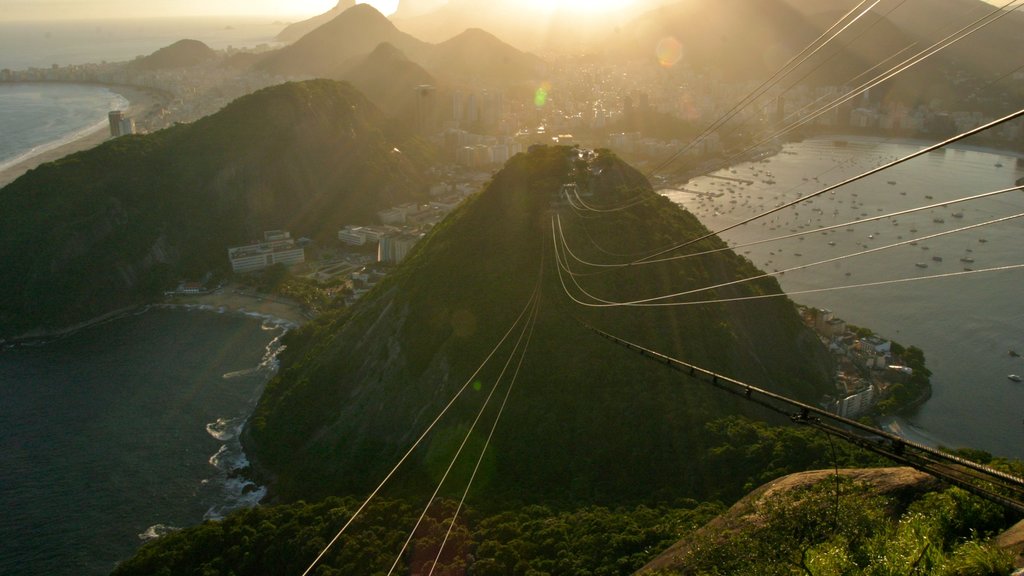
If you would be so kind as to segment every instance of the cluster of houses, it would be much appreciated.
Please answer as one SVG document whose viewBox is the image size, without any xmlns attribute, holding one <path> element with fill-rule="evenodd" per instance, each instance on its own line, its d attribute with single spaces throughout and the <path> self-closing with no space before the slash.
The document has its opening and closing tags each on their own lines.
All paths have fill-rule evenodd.
<svg viewBox="0 0 1024 576">
<path fill-rule="evenodd" d="M 879 400 L 885 397 L 889 388 L 892 384 L 904 381 L 913 373 L 912 369 L 902 364 L 901 360 L 892 354 L 892 343 L 876 336 L 863 337 L 852 331 L 842 319 L 835 317 L 831 311 L 817 308 L 805 308 L 803 314 L 805 323 L 814 329 L 837 361 L 837 371 L 835 380 L 836 396 L 825 400 L 826 408 L 842 417 L 856 418 L 869 412 Z"/>
</svg>

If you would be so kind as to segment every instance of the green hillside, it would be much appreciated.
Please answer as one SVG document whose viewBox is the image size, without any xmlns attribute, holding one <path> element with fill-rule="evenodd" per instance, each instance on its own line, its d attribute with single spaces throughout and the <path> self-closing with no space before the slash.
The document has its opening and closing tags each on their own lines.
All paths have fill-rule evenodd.
<svg viewBox="0 0 1024 576">
<path fill-rule="evenodd" d="M 280 373 L 268 386 L 248 428 L 248 450 L 275 479 L 274 488 L 285 499 L 364 493 L 376 484 L 486 356 L 517 317 L 542 274 L 540 311 L 529 352 L 487 459 L 487 471 L 474 495 L 496 501 L 609 503 L 639 501 L 655 496 L 699 496 L 715 490 L 721 471 L 706 467 L 706 422 L 722 415 L 744 412 L 742 403 L 695 385 L 653 363 L 590 334 L 577 318 L 701 366 L 814 401 L 826 388 L 830 361 L 815 337 L 804 329 L 788 299 L 772 299 L 758 303 L 659 309 L 586 310 L 572 305 L 562 292 L 552 254 L 550 203 L 575 166 L 575 148 L 536 148 L 511 160 L 482 193 L 465 204 L 427 237 L 399 270 L 344 316 L 293 333 Z M 598 203 L 637 192 L 651 199 L 613 221 L 593 220 L 594 234 L 615 238 L 623 253 L 646 249 L 706 231 L 695 218 L 652 192 L 642 175 L 607 153 L 575 176 L 584 186 L 592 179 Z M 595 290 L 619 298 L 647 289 L 684 288 L 753 273 L 751 263 L 729 251 L 670 267 L 639 267 L 629 275 L 608 275 L 592 281 Z M 480 388 L 458 403 L 423 450 L 414 455 L 394 484 L 414 494 L 433 484 L 435 462 L 445 462 L 454 449 L 450 444 L 468 425 L 502 365 L 492 362 L 479 376 Z M 718 292 L 724 297 L 780 290 L 774 280 Z M 703 246 L 722 246 L 718 240 L 707 240 Z"/>
<path fill-rule="evenodd" d="M 294 237 L 333 238 L 341 224 L 368 221 L 377 210 L 417 198 L 425 189 L 418 166 L 399 150 L 404 145 L 391 134 L 389 124 L 375 106 L 349 85 L 328 80 L 278 85 L 239 99 L 215 114 L 188 125 L 180 125 L 148 135 L 122 137 L 32 170 L 0 191 L 0 282 L 8 288 L 0 305 L 0 339 L 41 327 L 64 327 L 150 298 L 183 277 L 198 278 L 206 272 L 228 269 L 226 247 L 249 243 L 270 229 L 288 229 Z"/>
</svg>

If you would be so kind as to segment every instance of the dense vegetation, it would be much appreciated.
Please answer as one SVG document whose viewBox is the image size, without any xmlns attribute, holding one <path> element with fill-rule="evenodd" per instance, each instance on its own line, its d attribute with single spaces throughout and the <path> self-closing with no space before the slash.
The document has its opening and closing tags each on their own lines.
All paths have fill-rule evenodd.
<svg viewBox="0 0 1024 576">
<path fill-rule="evenodd" d="M 595 192 L 594 203 L 645 194 L 649 201 L 612 219 L 566 220 L 567 233 L 583 256 L 595 257 L 584 244 L 584 231 L 624 252 L 640 251 L 705 231 L 695 218 L 653 193 L 642 176 L 606 152 L 589 167 L 572 148 L 538 148 L 512 159 L 484 190 L 435 228 L 401 267 L 352 309 L 298 331 L 284 357 L 279 375 L 268 385 L 247 431 L 247 446 L 259 468 L 270 473 L 277 495 L 285 500 L 361 493 L 378 481 L 489 353 L 517 316 L 541 274 L 541 312 L 513 394 L 492 445 L 493 456 L 477 497 L 493 501 L 625 504 L 647 501 L 651 496 L 702 498 L 717 489 L 716 470 L 706 457 L 710 442 L 703 425 L 719 416 L 751 410 L 741 402 L 695 384 L 589 332 L 578 319 L 716 371 L 815 401 L 827 386 L 830 360 L 814 336 L 803 327 L 790 301 L 779 298 L 756 304 L 727 304 L 659 310 L 585 310 L 566 300 L 551 255 L 550 205 L 563 183 L 574 180 Z M 685 288 L 730 280 L 755 270 L 750 262 L 728 251 L 668 267 L 658 266 L 595 278 L 589 285 L 609 298 L 630 297 L 638 288 Z M 441 441 L 467 429 L 487 391 L 506 382 L 498 380 L 503 360 L 490 362 L 478 376 L 480 388 L 460 398 L 435 434 L 407 461 L 398 484 L 418 494 L 435 484 L 429 460 L 449 458 L 456 448 Z M 719 297 L 780 291 L 773 280 L 717 290 Z M 699 247 L 722 247 L 719 240 L 707 239 Z M 511 343 L 497 357 L 507 357 Z"/>
<path fill-rule="evenodd" d="M 957 576 L 1005 576 L 1013 570 L 1012 555 L 985 542 L 1007 526 L 1007 519 L 1001 508 L 973 497 L 958 489 L 930 493 L 906 507 L 896 499 L 875 494 L 862 485 L 828 479 L 810 487 L 770 497 L 758 503 L 756 512 L 760 521 L 735 532 L 715 533 L 708 531 L 695 537 L 685 558 L 680 559 L 679 568 L 645 572 L 651 576 L 671 576 L 684 574 L 774 576 L 805 574 L 817 576 L 923 574 Z"/>
<path fill-rule="evenodd" d="M 537 505 L 486 517 L 469 509 L 461 511 L 459 524 L 450 537 L 435 575 L 474 573 L 479 576 L 503 576 L 507 574 L 589 574 L 597 576 L 628 575 L 643 565 L 655 551 L 661 550 L 721 510 L 716 506 L 691 504 L 687 507 L 586 508 L 563 513 Z M 155 576 L 184 574 L 227 575 L 301 574 L 360 504 L 354 500 L 333 498 L 314 504 L 301 503 L 242 511 L 221 522 L 211 522 L 170 535 L 146 547 L 114 571 L 115 576 L 145 575 Z M 315 575 L 370 575 L 387 573 L 420 512 L 401 500 L 374 501 L 319 565 Z M 427 573 L 444 538 L 456 503 L 445 500 L 432 508 L 397 568 L 399 574 Z"/>
<path fill-rule="evenodd" d="M 906 574 L 917 557 L 920 574 L 1005 574 L 1006 556 L 985 545 L 983 540 L 1013 521 L 999 509 L 955 489 L 924 494 L 921 498 L 882 496 L 844 480 L 837 502 L 834 480 L 769 499 L 758 506 L 765 522 L 742 523 L 739 530 L 724 531 L 700 527 L 726 510 L 724 505 L 764 481 L 802 469 L 873 465 L 878 462 L 871 455 L 839 442 L 834 461 L 828 440 L 818 431 L 791 426 L 774 427 L 736 417 L 709 423 L 714 467 L 731 472 L 718 478 L 722 498 L 701 503 L 691 500 L 652 501 L 647 504 L 619 507 L 508 505 L 497 511 L 479 507 L 463 508 L 435 574 L 474 574 L 480 576 L 588 574 L 606 576 L 632 574 L 680 538 L 691 545 L 682 565 L 653 574 L 794 574 L 804 561 L 815 574 Z M 135 557 L 118 566 L 114 576 L 181 574 L 224 575 L 301 574 L 362 503 L 353 498 L 331 498 L 314 503 L 300 502 L 237 512 L 226 519 L 177 532 L 144 546 Z M 419 517 L 424 503 L 391 497 L 374 499 L 319 564 L 315 575 L 385 574 Z M 398 565 L 398 574 L 428 573 L 458 503 L 445 499 L 434 502 Z"/>
<path fill-rule="evenodd" d="M 340 225 L 370 221 L 377 210 L 419 197 L 426 190 L 422 175 L 422 145 L 401 141 L 377 108 L 349 85 L 328 80 L 278 85 L 239 99 L 212 116 L 147 135 L 119 137 L 93 149 L 36 168 L 3 189 L 0 199 L 0 283 L 8 288 L 0 305 L 0 339 L 39 327 L 60 328 L 152 297 L 184 278 L 198 279 L 208 272 L 229 269 L 226 248 L 260 239 L 264 230 L 289 229 L 295 237 L 334 238 Z"/>
</svg>

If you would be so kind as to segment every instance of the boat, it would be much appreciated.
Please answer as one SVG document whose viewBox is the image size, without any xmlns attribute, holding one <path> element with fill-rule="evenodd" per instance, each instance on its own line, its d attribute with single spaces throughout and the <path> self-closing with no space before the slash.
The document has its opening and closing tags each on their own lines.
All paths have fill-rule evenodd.
<svg viewBox="0 0 1024 576">
<path fill-rule="evenodd" d="M 926 268 L 929 266 L 925 263 L 923 262 L 919 262 L 914 265 L 920 268 Z"/>
<path fill-rule="evenodd" d="M 886 182 L 890 185 L 895 185 L 896 183 L 896 181 L 892 180 L 890 180 Z"/>
<path fill-rule="evenodd" d="M 964 215 L 962 211 L 958 211 L 951 214 L 952 217 L 955 218 L 963 218 Z"/>
<path fill-rule="evenodd" d="M 968 257 L 966 256 L 962 258 L 961 257 L 960 261 L 966 263 L 972 263 L 976 261 L 971 257 Z"/>
<path fill-rule="evenodd" d="M 1021 376 L 1020 376 L 1016 374 L 1010 374 L 1006 377 L 1010 380 L 1016 382 L 1021 382 L 1022 380 Z"/>
<path fill-rule="evenodd" d="M 1014 350 L 1010 349 L 1008 353 L 1010 357 L 1019 357 L 1020 355 L 1019 353 Z"/>
<path fill-rule="evenodd" d="M 933 261 L 938 262 L 942 262 L 943 260 L 944 259 L 940 256 L 933 256 L 932 259 Z"/>
<path fill-rule="evenodd" d="M 934 218 L 933 221 L 935 223 L 944 223 L 944 219 L 942 218 Z"/>
<path fill-rule="evenodd" d="M 999 162 L 997 162 L 993 165 L 998 168 L 1004 167 L 1003 166 L 1003 164 Z"/>
<path fill-rule="evenodd" d="M 933 196 L 931 195 L 924 195 L 925 199 L 933 199 Z"/>
</svg>

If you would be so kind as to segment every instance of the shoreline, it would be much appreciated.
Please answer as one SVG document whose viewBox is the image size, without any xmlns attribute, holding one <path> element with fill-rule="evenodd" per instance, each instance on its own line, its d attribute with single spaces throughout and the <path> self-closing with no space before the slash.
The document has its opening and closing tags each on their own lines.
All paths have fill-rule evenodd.
<svg viewBox="0 0 1024 576">
<path fill-rule="evenodd" d="M 50 330 L 37 329 L 12 337 L 5 341 L 0 338 L 0 345 L 9 346 L 30 345 L 34 343 L 63 338 L 92 327 L 121 318 L 129 314 L 141 314 L 152 308 L 192 310 L 197 310 L 210 312 L 239 314 L 272 322 L 289 329 L 300 327 L 313 318 L 305 312 L 298 303 L 270 295 L 252 292 L 242 292 L 239 286 L 230 284 L 210 293 L 194 295 L 177 295 L 146 304 L 124 307 L 66 327 Z"/>
<path fill-rule="evenodd" d="M 39 145 L 43 149 L 0 170 L 0 190 L 29 171 L 43 164 L 61 159 L 69 155 L 96 147 L 110 139 L 108 124 L 105 118 L 97 121 L 97 125 L 90 129 L 84 129 L 77 138 L 51 148 L 46 148 L 54 142 Z M 155 108 L 160 108 L 169 99 L 169 95 L 150 89 L 136 86 L 81 82 L 71 83 L 42 82 L 38 84 L 62 84 L 104 87 L 110 91 L 123 97 L 128 103 L 126 114 L 139 122 L 148 116 L 156 112 Z"/>
<path fill-rule="evenodd" d="M 149 305 L 155 307 L 196 309 L 221 313 L 239 313 L 255 317 L 259 317 L 295 327 L 300 327 L 312 318 L 304 312 L 301 304 L 276 296 L 243 290 L 240 285 L 229 284 L 208 293 L 192 295 L 176 295 L 169 297 L 162 302 Z"/>
<path fill-rule="evenodd" d="M 903 136 L 892 136 L 860 134 L 838 133 L 834 134 L 825 134 L 809 136 L 800 141 L 827 140 L 844 140 L 876 143 L 899 144 L 924 147 L 934 146 L 937 142 L 918 138 Z M 1020 159 L 1024 159 L 1024 151 L 1020 151 L 962 142 L 955 142 L 944 148 L 978 152 Z"/>
</svg>

